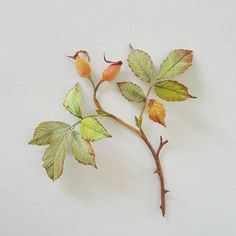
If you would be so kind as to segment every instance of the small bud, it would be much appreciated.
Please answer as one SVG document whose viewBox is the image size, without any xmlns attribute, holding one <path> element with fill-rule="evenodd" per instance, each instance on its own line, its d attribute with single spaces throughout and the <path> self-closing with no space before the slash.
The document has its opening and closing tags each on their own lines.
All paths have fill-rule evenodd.
<svg viewBox="0 0 236 236">
<path fill-rule="evenodd" d="M 110 63 L 111 63 L 103 72 L 102 77 L 102 81 L 111 81 L 115 79 L 118 75 L 120 71 L 121 65 L 123 64 L 122 61 L 113 62 L 111 61 L 106 60 L 106 59 L 104 54 L 104 58 L 105 62 Z"/>
<path fill-rule="evenodd" d="M 81 50 L 77 52 L 76 53 L 74 56 L 69 56 L 69 57 L 74 59 L 75 61 L 75 63 L 76 69 L 79 75 L 84 78 L 88 78 L 91 74 L 91 68 L 89 64 L 90 58 L 88 53 L 86 52 L 88 51 Z M 88 60 L 88 63 L 87 61 L 81 58 L 79 54 L 81 53 L 84 54 L 87 56 Z"/>
</svg>

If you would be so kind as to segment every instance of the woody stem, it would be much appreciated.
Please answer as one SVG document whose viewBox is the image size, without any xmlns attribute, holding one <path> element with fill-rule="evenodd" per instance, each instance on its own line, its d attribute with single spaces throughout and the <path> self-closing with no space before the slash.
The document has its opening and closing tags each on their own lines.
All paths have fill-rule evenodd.
<svg viewBox="0 0 236 236">
<path fill-rule="evenodd" d="M 160 136 L 160 143 L 158 148 L 157 153 L 155 151 L 149 141 L 142 129 L 141 128 L 142 138 L 148 147 L 152 154 L 156 164 L 157 169 L 156 170 L 154 173 L 157 173 L 159 176 L 160 181 L 161 197 L 161 203 L 160 207 L 162 212 L 163 218 L 165 215 L 166 209 L 166 205 L 165 196 L 168 191 L 167 189 L 166 191 L 164 177 L 162 168 L 160 160 L 160 153 L 163 147 L 167 142 L 168 144 L 168 140 L 165 140 L 163 143 L 162 136 Z"/>
<path fill-rule="evenodd" d="M 163 142 L 162 141 L 162 137 L 160 137 L 160 144 L 158 148 L 157 152 L 156 152 L 142 129 L 143 128 L 138 129 L 125 122 L 125 121 L 114 115 L 104 110 L 100 104 L 99 100 L 97 98 L 97 92 L 99 87 L 103 81 L 102 80 L 95 86 L 93 81 L 94 80 L 90 79 L 93 85 L 94 89 L 93 99 L 96 106 L 99 110 L 104 112 L 109 115 L 109 117 L 113 119 L 120 124 L 125 127 L 137 134 L 145 143 L 151 152 L 156 164 L 156 171 L 154 171 L 158 173 L 160 179 L 161 197 L 161 206 L 160 206 L 162 213 L 162 214 L 164 218 L 166 208 L 165 195 L 167 192 L 166 188 L 165 190 L 165 185 L 163 172 L 161 164 L 159 157 L 160 156 L 160 152 L 164 145 L 168 142 L 167 140 Z M 142 116 L 146 106 L 146 101 L 142 112 L 141 113 L 140 116 Z M 147 98 L 151 90 L 150 86 L 147 96 Z"/>
</svg>

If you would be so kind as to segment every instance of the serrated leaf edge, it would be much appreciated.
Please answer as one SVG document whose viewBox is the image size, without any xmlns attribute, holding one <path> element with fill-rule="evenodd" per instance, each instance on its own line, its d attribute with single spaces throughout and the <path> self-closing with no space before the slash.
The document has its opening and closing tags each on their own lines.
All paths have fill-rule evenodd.
<svg viewBox="0 0 236 236">
<path fill-rule="evenodd" d="M 134 49 L 132 46 L 131 44 L 131 47 L 130 51 L 132 51 L 132 50 L 141 52 L 145 54 L 149 57 L 153 67 L 153 74 L 151 78 L 150 77 L 148 81 L 147 79 L 147 81 L 139 77 L 135 71 L 134 72 L 130 65 L 130 61 L 129 56 L 128 54 L 128 60 L 127 58 L 128 65 L 131 70 L 135 76 L 139 78 L 141 80 L 148 83 L 151 81 L 153 76 L 155 72 L 155 69 L 154 64 L 150 55 L 146 52 L 142 50 L 138 49 Z M 147 78 L 149 77 L 146 73 L 145 69 L 144 71 L 145 73 Z M 142 67 L 141 64 L 140 67 Z"/>
<path fill-rule="evenodd" d="M 188 98 L 193 98 L 193 99 L 197 98 L 196 96 L 192 96 L 188 91 L 188 87 L 183 84 L 178 82 L 174 80 L 162 80 L 164 81 L 159 81 L 155 84 L 154 89 L 154 91 L 156 86 L 157 88 L 157 84 L 164 82 L 166 82 L 170 81 L 175 83 L 179 85 L 185 89 L 186 89 L 187 94 L 188 96 L 185 100 Z M 163 99 L 156 94 L 157 96 L 163 100 L 167 101 L 168 100 Z M 177 100 L 178 101 L 168 101 L 169 102 L 181 102 Z M 177 92 L 175 93 L 177 93 L 181 95 L 182 95 L 181 93 Z M 169 91 L 173 91 L 175 90 L 171 90 Z M 163 87 L 158 87 L 161 88 Z M 169 90 L 168 88 L 167 90 Z M 183 99 L 182 101 L 184 101 Z"/>
<path fill-rule="evenodd" d="M 174 67 L 185 57 L 188 55 L 193 53 L 193 50 L 185 49 L 176 49 L 172 51 L 171 51 L 167 57 L 165 58 L 161 64 L 160 69 L 162 65 L 168 60 L 172 53 L 177 52 L 175 51 L 181 50 L 188 51 L 188 53 L 183 56 L 175 63 L 163 74 L 159 78 L 157 74 L 157 80 L 161 80 L 165 74 L 166 74 Z M 192 63 L 191 61 L 191 64 L 187 67 L 185 71 L 190 67 L 191 67 Z M 169 79 L 168 77 L 167 79 Z M 193 55 L 192 56 L 193 58 Z"/>
<path fill-rule="evenodd" d="M 142 90 L 143 93 L 143 91 L 141 87 L 138 85 L 132 82 L 117 82 L 117 84 L 122 96 L 127 100 L 131 102 L 137 102 L 135 103 L 145 102 L 146 101 L 145 94 L 142 95 L 144 95 L 144 99 L 140 101 L 134 101 L 124 96 L 124 94 L 122 92 L 120 85 L 127 83 L 129 83 L 137 87 Z"/>
<path fill-rule="evenodd" d="M 80 92 L 80 90 L 78 89 L 80 89 L 79 85 L 78 81 L 74 86 L 74 87 L 71 88 L 66 94 L 64 98 L 63 105 L 66 110 L 73 115 L 79 118 L 82 118 L 82 112 L 80 108 L 79 107 L 81 115 L 80 116 L 73 113 L 69 110 L 68 111 L 68 106 L 65 105 L 65 100 L 68 94 L 75 88 Z"/>
</svg>

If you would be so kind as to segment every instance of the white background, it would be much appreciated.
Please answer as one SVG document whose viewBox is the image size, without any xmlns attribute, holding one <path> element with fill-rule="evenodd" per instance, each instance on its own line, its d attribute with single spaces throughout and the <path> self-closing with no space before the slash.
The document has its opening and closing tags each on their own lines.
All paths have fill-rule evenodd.
<svg viewBox="0 0 236 236">
<path fill-rule="evenodd" d="M 0 127 L 1 147 L 0 154 L 0 235 L 81 235 L 85 236 L 102 235 L 148 235 L 215 236 L 236 234 L 236 173 L 235 132 L 236 108 L 235 104 L 236 70 L 235 54 L 236 50 L 236 4 L 235 0 L 193 1 L 187 0 L 139 1 L 135 0 L 119 1 L 106 0 L 92 1 L 65 1 L 0 0 L 0 82 L 1 120 Z M 70 155 L 66 158 L 63 176 L 54 183 L 47 177 L 41 161 L 44 148 L 26 145 L 35 127 L 40 121 L 57 120 L 72 123 L 77 120 L 64 110 L 62 103 L 64 94 L 79 80 L 83 91 L 83 109 L 85 114 L 94 113 L 94 108 L 91 98 L 91 86 L 85 79 L 78 79 L 72 61 L 65 57 L 82 48 L 90 52 L 95 76 L 99 77 L 105 65 L 102 59 L 104 50 L 109 59 L 124 61 L 123 71 L 117 81 L 133 80 L 145 89 L 145 85 L 132 76 L 126 62 L 130 42 L 136 47 L 149 52 L 157 66 L 175 48 L 194 49 L 194 63 L 191 69 L 177 79 L 188 86 L 190 92 L 199 98 L 181 103 L 165 103 L 167 114 L 167 129 L 163 128 L 145 119 L 144 127 L 153 144 L 157 146 L 160 134 L 169 139 L 169 144 L 162 153 L 162 161 L 167 187 L 171 191 L 167 196 L 167 216 L 163 219 L 159 208 L 160 194 L 158 176 L 153 174 L 155 167 L 154 162 L 148 150 L 136 136 L 107 118 L 102 122 L 112 135 L 112 139 L 103 140 L 94 144 L 98 169 L 79 165 Z M 99 96 L 104 107 L 132 124 L 139 107 L 126 101 L 120 94 L 115 83 L 102 86 Z"/>
</svg>

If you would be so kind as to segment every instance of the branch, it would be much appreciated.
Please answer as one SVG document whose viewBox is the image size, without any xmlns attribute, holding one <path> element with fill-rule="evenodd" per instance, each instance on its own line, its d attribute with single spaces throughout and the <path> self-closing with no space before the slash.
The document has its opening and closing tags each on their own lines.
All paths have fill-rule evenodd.
<svg viewBox="0 0 236 236">
<path fill-rule="evenodd" d="M 156 152 L 142 129 L 143 128 L 137 129 L 116 116 L 113 115 L 104 110 L 100 104 L 99 100 L 97 98 L 97 92 L 99 87 L 103 81 L 100 81 L 96 87 L 91 79 L 90 81 L 92 82 L 94 89 L 93 99 L 96 106 L 99 110 L 106 112 L 109 116 L 110 117 L 123 126 L 124 126 L 138 135 L 145 143 L 151 152 L 156 164 L 156 171 L 158 174 L 160 179 L 161 197 L 161 205 L 160 207 L 164 218 L 165 214 L 166 205 L 165 200 L 165 194 L 169 191 L 165 189 L 164 177 L 159 157 L 161 149 L 162 149 L 164 145 L 168 142 L 167 140 L 163 142 L 162 137 L 160 137 L 160 144 L 156 154 Z M 141 112 L 141 117 L 142 115 L 143 112 Z M 146 108 L 144 107 L 143 111 L 145 109 Z M 148 91 L 149 95 L 150 91 Z"/>
<path fill-rule="evenodd" d="M 162 212 L 163 217 L 165 216 L 166 208 L 165 194 L 170 191 L 166 190 L 165 185 L 164 177 L 162 168 L 159 156 L 160 154 L 160 152 L 164 145 L 168 142 L 167 140 L 163 142 L 161 135 L 160 138 L 160 145 L 159 145 L 157 153 L 155 151 L 149 141 L 147 137 L 143 131 L 144 130 L 141 130 L 142 136 L 142 138 L 147 145 L 151 152 L 155 161 L 156 165 L 156 171 L 153 173 L 158 173 L 160 179 L 161 197 L 161 203 L 160 207 Z"/>
<path fill-rule="evenodd" d="M 96 96 L 97 94 L 98 89 L 101 84 L 103 81 L 101 80 L 97 85 L 96 87 L 95 85 L 93 99 L 95 104 L 98 109 L 107 113 L 108 115 L 109 113 L 109 117 L 113 119 L 119 123 L 123 126 L 124 126 L 135 133 L 139 136 L 141 137 L 141 132 L 137 129 L 129 124 L 123 120 L 112 114 L 104 110 L 100 104 L 100 103 Z"/>
<path fill-rule="evenodd" d="M 165 140 L 164 143 L 161 135 L 160 138 L 160 143 L 157 152 L 156 156 L 157 160 L 157 168 L 156 172 L 157 172 L 160 178 L 161 186 L 161 204 L 160 209 L 161 207 L 163 217 L 164 217 L 166 208 L 165 194 L 169 192 L 169 191 L 165 189 L 165 185 L 163 172 L 160 160 L 160 153 L 165 144 L 169 143 L 168 142 L 168 140 Z"/>
</svg>

